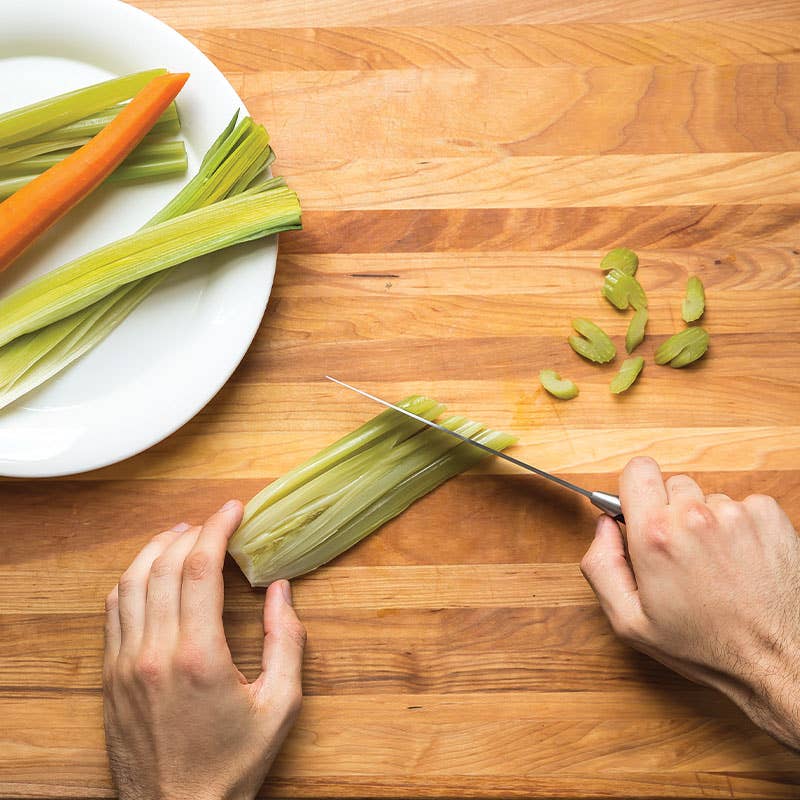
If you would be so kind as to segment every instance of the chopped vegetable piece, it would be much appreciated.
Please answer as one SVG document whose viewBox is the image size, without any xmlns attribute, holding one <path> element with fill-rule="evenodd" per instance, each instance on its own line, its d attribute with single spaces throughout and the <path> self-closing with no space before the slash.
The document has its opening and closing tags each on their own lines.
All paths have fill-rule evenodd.
<svg viewBox="0 0 800 800">
<path fill-rule="evenodd" d="M 644 307 L 636 310 L 632 318 L 626 333 L 625 343 L 627 352 L 630 353 L 644 340 L 646 325 L 648 321 L 648 309 Z"/>
<path fill-rule="evenodd" d="M 382 413 L 265 488 L 246 505 L 243 522 L 229 542 L 229 551 L 253 586 L 265 586 L 278 579 L 295 577 L 316 569 L 345 551 L 443 482 L 485 458 L 485 452 L 391 410 Z M 513 436 L 487 429 L 462 417 L 449 417 L 440 424 L 499 451 L 516 442 Z M 435 419 L 445 408 L 434 401 L 423 397 L 411 397 L 397 404 L 427 419 Z"/>
<path fill-rule="evenodd" d="M 542 370 L 540 373 L 540 380 L 541 384 L 546 391 L 555 397 L 562 400 L 568 400 L 575 397 L 580 393 L 578 388 L 570 379 L 562 379 L 559 374 L 552 370 Z"/>
<path fill-rule="evenodd" d="M 703 284 L 697 276 L 692 276 L 688 279 L 685 299 L 682 304 L 682 317 L 685 322 L 690 323 L 700 319 L 704 312 L 705 304 L 705 297 Z"/>
<path fill-rule="evenodd" d="M 603 294 L 618 310 L 626 310 L 631 304 L 636 309 L 647 308 L 647 299 L 643 288 L 635 277 L 613 268 L 605 277 L 603 288 Z"/>
<path fill-rule="evenodd" d="M 16 339 L 0 349 L 0 409 L 43 383 L 90 349 L 121 323 L 138 304 L 159 285 L 170 270 L 164 271 L 125 285 L 107 297 L 64 319 Z M 237 123 L 238 112 L 209 149 L 198 172 L 165 207 L 148 222 L 145 228 L 196 209 L 210 205 L 236 193 L 233 189 L 247 176 L 268 166 L 274 157 L 266 130 L 247 117 Z M 272 178 L 258 184 L 256 188 L 263 191 L 286 185 L 282 178 Z"/>
<path fill-rule="evenodd" d="M 610 387 L 611 392 L 615 394 L 619 394 L 626 391 L 637 379 L 644 365 L 644 359 L 638 356 L 625 359 L 621 367 L 619 372 L 611 382 Z"/>
<path fill-rule="evenodd" d="M 679 368 L 689 364 L 703 356 L 708 349 L 709 337 L 706 331 L 700 327 L 691 327 L 675 334 L 660 345 L 656 351 L 655 356 L 656 363 L 660 365 L 668 364 L 673 367 Z"/>
<path fill-rule="evenodd" d="M 165 69 L 155 69 L 113 79 L 40 101 L 33 104 L 0 114 L 0 148 L 11 144 L 42 135 L 107 109 L 116 104 L 131 98 L 155 78 L 166 73 Z"/>
<path fill-rule="evenodd" d="M 33 241 L 108 177 L 149 131 L 186 82 L 189 74 L 167 74 L 156 77 L 146 85 L 110 124 L 79 150 L 39 176 L 0 204 L 0 271 L 7 268 Z"/>
<path fill-rule="evenodd" d="M 156 225 L 100 248 L 32 281 L 0 301 L 0 347 L 18 337 L 57 321 L 85 308 L 125 284 L 232 245 L 268 236 L 278 231 L 300 227 L 300 208 L 296 194 L 284 186 L 263 191 L 259 186 L 257 192 L 247 192 Z"/>
<path fill-rule="evenodd" d="M 616 354 L 616 349 L 613 343 L 606 333 L 592 322 L 581 318 L 572 321 L 573 327 L 581 336 L 569 336 L 568 341 L 573 350 L 583 357 L 596 363 L 606 363 L 612 360 Z"/>
<path fill-rule="evenodd" d="M 610 270 L 615 269 L 632 276 L 636 273 L 638 267 L 639 261 L 637 254 L 633 251 L 627 248 L 621 247 L 609 251 L 603 258 L 600 265 L 603 270 Z"/>
</svg>

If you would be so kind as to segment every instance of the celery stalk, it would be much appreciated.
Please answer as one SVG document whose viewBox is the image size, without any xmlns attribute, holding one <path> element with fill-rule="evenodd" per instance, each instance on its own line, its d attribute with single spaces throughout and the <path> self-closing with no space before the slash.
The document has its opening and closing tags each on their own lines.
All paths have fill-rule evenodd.
<svg viewBox="0 0 800 800">
<path fill-rule="evenodd" d="M 295 577 L 321 566 L 368 535 L 442 482 L 487 457 L 482 450 L 388 410 L 265 488 L 246 505 L 243 522 L 228 544 L 231 553 L 253 586 L 264 586 L 276 579 Z M 440 424 L 499 450 L 515 442 L 513 437 L 493 431 L 462 417 L 450 417 Z M 435 419 L 445 408 L 429 398 L 411 397 L 398 404 L 428 419 Z"/>
<path fill-rule="evenodd" d="M 75 328 L 89 318 L 95 319 L 96 303 L 64 319 L 18 338 L 0 349 L 0 409 L 56 374 L 102 339 L 124 320 L 135 306 L 125 301 L 126 289 L 137 286 L 138 303 L 158 286 L 169 270 L 156 273 L 119 289 L 107 298 L 109 305 L 103 318 L 107 323 L 98 334 L 98 327 L 92 328 L 76 345 L 72 338 L 66 346 L 60 347 L 60 342 L 70 336 Z M 246 118 L 237 123 L 238 111 L 220 135 L 209 148 L 197 173 L 166 206 L 146 224 L 144 228 L 218 201 L 233 194 L 229 183 L 236 182 L 250 170 L 251 149 L 243 147 L 254 140 L 260 142 L 259 159 L 269 165 L 274 157 L 266 130 Z M 249 191 L 259 191 L 285 186 L 282 178 L 270 178 Z M 24 387 L 24 391 L 9 391 L 7 387 L 13 384 L 17 388 Z M 228 174 L 227 182 L 219 179 L 220 171 Z"/>
<path fill-rule="evenodd" d="M 153 78 L 165 73 L 165 69 L 156 69 L 113 79 L 74 91 L 46 99 L 30 105 L 0 114 L 0 147 L 5 147 L 49 132 L 87 117 L 131 98 Z"/>
<path fill-rule="evenodd" d="M 124 107 L 126 103 L 121 103 L 92 114 L 33 138 L 32 141 L 40 142 L 60 139 L 81 138 L 87 140 L 97 134 L 111 122 Z M 181 124 L 177 106 L 174 100 L 162 114 L 150 131 L 151 135 L 174 135 L 180 132 Z"/>
<path fill-rule="evenodd" d="M 186 162 L 186 149 L 183 141 L 164 141 L 159 138 L 148 135 L 121 163 L 120 168 L 130 164 L 181 159 Z M 8 165 L 0 166 L 0 179 L 17 175 L 32 175 L 41 173 L 58 163 L 78 148 L 58 151 L 38 155 L 12 163 Z"/>
<path fill-rule="evenodd" d="M 106 180 L 107 183 L 120 183 L 152 179 L 185 173 L 187 166 L 187 156 L 183 141 L 159 143 L 137 148 Z M 17 174 L 7 176 L 6 169 L 0 166 L 0 201 L 14 193 L 64 157 L 64 153 L 60 153 L 49 154 L 13 164 L 9 171 Z"/>
<path fill-rule="evenodd" d="M 250 195 L 230 198 L 156 225 L 100 248 L 34 280 L 0 301 L 0 346 L 85 308 L 125 284 L 196 258 L 236 244 L 268 236 L 278 231 L 300 227 L 300 209 L 296 194 L 285 186 Z"/>
</svg>

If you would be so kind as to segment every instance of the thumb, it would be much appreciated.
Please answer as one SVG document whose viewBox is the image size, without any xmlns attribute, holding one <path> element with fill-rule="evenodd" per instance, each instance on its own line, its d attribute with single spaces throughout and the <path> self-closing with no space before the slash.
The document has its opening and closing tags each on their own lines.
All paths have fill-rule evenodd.
<svg viewBox="0 0 800 800">
<path fill-rule="evenodd" d="M 266 593 L 264 609 L 264 642 L 262 660 L 261 691 L 266 694 L 271 707 L 278 707 L 293 715 L 298 711 L 302 700 L 302 686 L 301 682 L 302 662 L 307 632 L 293 609 L 291 587 L 287 580 L 272 582 Z"/>
</svg>

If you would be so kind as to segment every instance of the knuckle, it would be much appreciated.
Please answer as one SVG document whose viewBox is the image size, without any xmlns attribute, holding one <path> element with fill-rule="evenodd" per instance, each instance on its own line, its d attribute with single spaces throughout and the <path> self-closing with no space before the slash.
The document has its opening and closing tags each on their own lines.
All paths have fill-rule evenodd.
<svg viewBox="0 0 800 800">
<path fill-rule="evenodd" d="M 715 531 L 718 527 L 718 522 L 715 516 L 709 508 L 703 502 L 697 501 L 690 501 L 683 509 L 684 523 L 689 530 L 700 533 L 705 533 Z"/>
<path fill-rule="evenodd" d="M 580 569 L 585 577 L 599 573 L 606 569 L 608 565 L 608 558 L 604 552 L 590 549 L 584 556 L 580 563 Z"/>
<path fill-rule="evenodd" d="M 211 676 L 212 670 L 212 664 L 206 653 L 198 648 L 185 643 L 177 652 L 174 657 L 175 668 L 179 674 L 193 681 L 205 681 Z"/>
<path fill-rule="evenodd" d="M 138 682 L 148 686 L 157 686 L 161 684 L 166 674 L 166 666 L 162 657 L 158 651 L 154 649 L 146 649 L 141 652 L 136 659 L 134 666 L 134 674 Z"/>
<path fill-rule="evenodd" d="M 726 500 L 719 503 L 714 509 L 714 515 L 718 522 L 728 526 L 738 526 L 746 518 L 746 512 L 744 504 L 733 500 Z"/>
<path fill-rule="evenodd" d="M 118 609 L 119 605 L 119 599 L 117 586 L 108 593 L 105 599 L 104 607 L 106 612 L 110 612 Z"/>
<path fill-rule="evenodd" d="M 121 598 L 127 598 L 136 591 L 138 583 L 136 576 L 127 569 L 120 578 L 118 585 L 118 596 Z"/>
<path fill-rule="evenodd" d="M 778 507 L 778 503 L 773 497 L 762 494 L 751 494 L 744 499 L 743 504 L 745 507 L 752 510 L 770 512 L 776 510 Z"/>
<path fill-rule="evenodd" d="M 305 647 L 307 640 L 307 632 L 305 627 L 300 621 L 295 618 L 284 622 L 282 629 L 284 635 L 291 641 L 300 647 L 301 649 Z"/>
<path fill-rule="evenodd" d="M 670 521 L 665 509 L 659 508 L 649 510 L 644 517 L 643 537 L 647 546 L 652 549 L 662 551 L 668 551 L 670 543 Z"/>
<path fill-rule="evenodd" d="M 200 580 L 207 576 L 211 571 L 212 561 L 208 553 L 201 550 L 190 552 L 183 565 L 183 577 L 189 580 Z"/>
<path fill-rule="evenodd" d="M 151 576 L 158 578 L 168 577 L 174 570 L 174 566 L 172 561 L 164 555 L 162 555 L 155 559 L 151 567 Z"/>
</svg>

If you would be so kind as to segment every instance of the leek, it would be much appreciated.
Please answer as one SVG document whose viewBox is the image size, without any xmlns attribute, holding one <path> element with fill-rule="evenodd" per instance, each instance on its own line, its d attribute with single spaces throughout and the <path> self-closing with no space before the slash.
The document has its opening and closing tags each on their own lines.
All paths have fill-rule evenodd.
<svg viewBox="0 0 800 800">
<path fill-rule="evenodd" d="M 125 285 L 102 300 L 61 320 L 19 337 L 0 349 L 0 409 L 59 372 L 108 335 L 168 274 L 167 270 Z M 249 182 L 274 160 L 267 132 L 248 117 L 238 121 L 238 112 L 208 150 L 198 172 L 169 203 L 146 224 L 145 228 L 212 204 L 243 191 L 244 179 Z M 249 191 L 260 191 L 285 187 L 283 179 L 273 178 L 262 182 Z M 80 327 L 82 333 L 79 337 L 75 332 Z"/>
<path fill-rule="evenodd" d="M 443 482 L 487 457 L 485 452 L 389 409 L 263 489 L 247 504 L 242 524 L 229 542 L 229 551 L 253 586 L 265 586 L 279 578 L 291 578 L 312 571 L 345 551 Z M 440 424 L 500 451 L 516 441 L 513 437 L 460 417 L 449 417 Z M 411 396 L 397 405 L 432 421 L 444 411 L 444 407 L 428 397 Z"/>
</svg>

